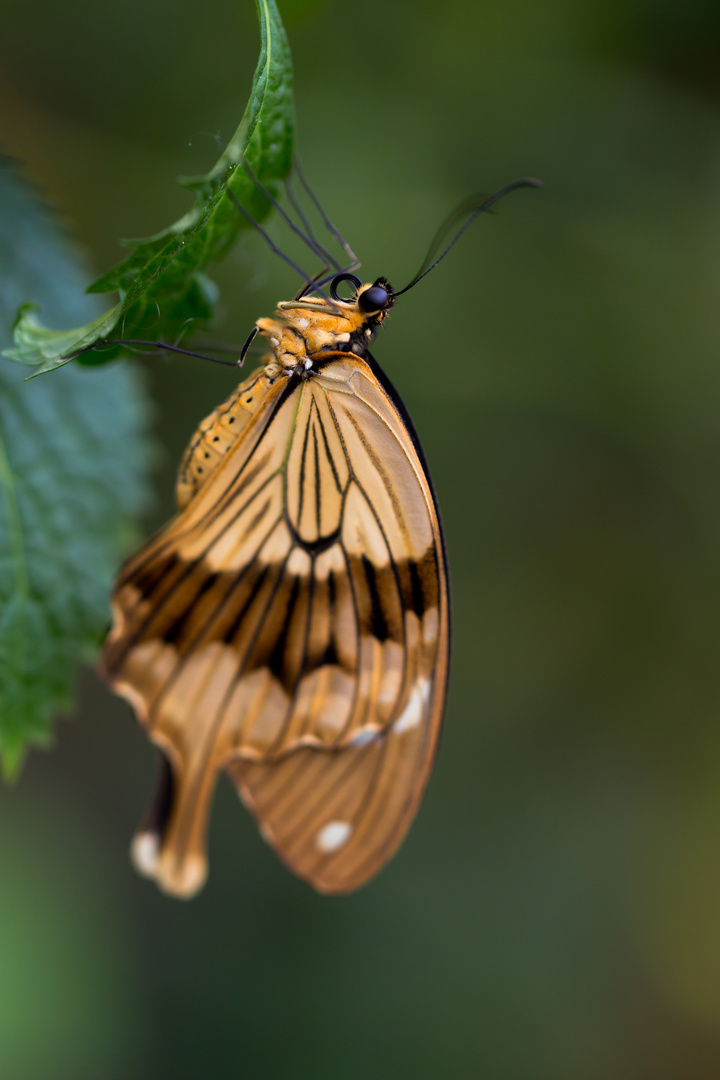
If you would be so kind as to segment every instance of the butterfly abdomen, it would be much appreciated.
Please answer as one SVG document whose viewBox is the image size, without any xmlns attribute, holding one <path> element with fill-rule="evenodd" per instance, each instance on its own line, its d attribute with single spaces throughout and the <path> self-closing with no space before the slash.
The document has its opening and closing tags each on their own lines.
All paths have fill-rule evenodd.
<svg viewBox="0 0 720 1080">
<path fill-rule="evenodd" d="M 209 414 L 199 425 L 191 439 L 181 461 L 176 488 L 176 499 L 179 509 L 184 509 L 235 444 L 264 399 L 267 392 L 269 381 L 263 368 L 254 372 L 235 389 L 226 400 Z"/>
</svg>

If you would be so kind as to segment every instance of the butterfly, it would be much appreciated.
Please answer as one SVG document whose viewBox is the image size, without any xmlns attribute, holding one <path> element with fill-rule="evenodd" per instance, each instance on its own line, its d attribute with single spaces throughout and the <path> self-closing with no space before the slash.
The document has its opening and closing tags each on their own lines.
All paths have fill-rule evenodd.
<svg viewBox="0 0 720 1080">
<path fill-rule="evenodd" d="M 384 866 L 400 846 L 417 812 L 435 760 L 447 691 L 450 639 L 450 609 L 447 560 L 437 501 L 417 435 L 403 403 L 368 348 L 399 296 L 383 277 L 369 283 L 345 272 L 333 278 L 329 297 L 321 291 L 278 304 L 274 318 L 260 318 L 255 328 L 269 349 L 261 366 L 200 424 L 181 463 L 177 487 L 178 514 L 133 556 L 118 576 L 112 600 L 114 623 L 104 649 L 101 671 L 112 688 L 130 702 L 165 762 L 154 807 L 135 838 L 132 851 L 136 868 L 170 894 L 189 898 L 201 888 L 207 876 L 206 835 L 212 797 L 221 771 L 229 775 L 267 842 L 291 871 L 321 893 L 343 894 L 362 886 Z"/>
</svg>

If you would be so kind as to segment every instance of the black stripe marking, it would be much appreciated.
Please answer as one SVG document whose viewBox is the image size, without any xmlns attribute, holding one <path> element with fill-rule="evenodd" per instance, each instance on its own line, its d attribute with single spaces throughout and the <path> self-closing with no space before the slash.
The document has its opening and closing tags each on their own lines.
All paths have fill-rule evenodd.
<svg viewBox="0 0 720 1080">
<path fill-rule="evenodd" d="M 266 581 L 271 568 L 271 564 L 264 564 L 258 572 L 250 593 L 233 620 L 226 630 L 222 637 L 218 639 L 229 645 L 233 643 L 234 639 L 246 617 L 249 610 L 256 600 Z M 252 567 L 257 568 L 257 563 L 254 562 L 247 567 L 248 572 Z"/>
<path fill-rule="evenodd" d="M 292 685 L 289 689 L 289 701 L 282 724 L 274 741 L 267 751 L 267 756 L 271 756 L 283 742 L 285 738 L 294 713 L 298 688 L 301 680 L 308 672 L 308 650 L 315 592 L 315 566 L 313 561 L 310 568 L 307 612 L 303 640 L 302 654 L 295 678 Z"/>
<path fill-rule="evenodd" d="M 407 561 L 411 581 L 412 599 L 412 609 L 418 617 L 422 618 L 426 608 L 422 582 L 420 578 L 419 569 L 417 563 L 412 559 Z"/>
<path fill-rule="evenodd" d="M 316 524 L 316 531 L 318 538 L 321 534 L 321 486 L 319 456 L 319 451 L 316 428 L 314 418 L 312 427 L 313 431 L 314 455 L 315 479 L 315 502 Z"/>
<path fill-rule="evenodd" d="M 297 521 L 299 525 L 302 519 L 302 513 L 304 501 L 305 485 L 305 473 L 307 448 L 309 436 L 311 412 L 312 412 L 312 402 L 306 424 L 301 455 L 299 485 Z"/>
<path fill-rule="evenodd" d="M 390 635 L 387 621 L 382 606 L 378 585 L 375 566 L 364 553 L 361 557 L 361 562 L 364 573 L 368 591 L 370 604 L 369 609 L 369 629 L 373 636 L 380 642 L 385 642 Z"/>
<path fill-rule="evenodd" d="M 256 657 L 251 669 L 267 667 L 287 691 L 292 695 L 295 688 L 295 680 L 288 679 L 286 649 L 288 633 L 295 612 L 295 608 L 300 590 L 300 580 L 299 576 L 294 576 L 289 597 L 287 599 L 283 623 L 274 644 L 270 643 L 268 655 Z"/>
<path fill-rule="evenodd" d="M 334 461 L 333 455 L 330 449 L 324 423 L 320 414 L 319 409 L 316 409 L 318 419 L 321 433 L 327 458 L 330 464 L 331 468 L 338 492 L 342 493 L 343 489 L 340 480 Z"/>
<path fill-rule="evenodd" d="M 206 578 L 200 585 L 194 596 L 192 605 L 179 615 L 177 619 L 162 632 L 162 640 L 168 644 L 175 644 L 183 634 L 194 614 L 195 605 L 213 588 L 222 575 L 217 572 L 208 573 Z"/>
</svg>

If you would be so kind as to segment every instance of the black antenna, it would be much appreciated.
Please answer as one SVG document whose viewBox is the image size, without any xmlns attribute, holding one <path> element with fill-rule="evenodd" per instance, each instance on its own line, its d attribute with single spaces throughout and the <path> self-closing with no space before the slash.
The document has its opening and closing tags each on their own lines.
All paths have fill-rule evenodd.
<svg viewBox="0 0 720 1080">
<path fill-rule="evenodd" d="M 394 294 L 397 297 L 412 288 L 441 262 L 464 233 L 480 214 L 489 211 L 491 207 L 512 191 L 525 187 L 542 188 L 542 181 L 532 178 L 522 178 L 508 184 L 489 197 L 474 196 L 464 202 L 451 213 L 438 230 L 431 244 L 427 255 L 420 269 L 408 285 Z M 432 261 L 437 249 L 450 228 L 466 214 L 470 215 L 439 256 Z M 483 200 L 478 204 L 478 198 Z"/>
</svg>

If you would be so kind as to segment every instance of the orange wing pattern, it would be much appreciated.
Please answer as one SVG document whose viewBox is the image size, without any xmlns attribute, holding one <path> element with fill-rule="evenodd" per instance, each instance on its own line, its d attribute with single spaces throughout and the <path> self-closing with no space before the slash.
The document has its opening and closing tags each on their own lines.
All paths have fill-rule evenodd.
<svg viewBox="0 0 720 1080">
<path fill-rule="evenodd" d="M 172 777 L 161 804 L 135 840 L 135 863 L 170 893 L 189 897 L 206 877 L 205 836 L 210 802 L 220 769 L 228 771 L 268 841 L 291 870 L 321 891 L 342 893 L 359 886 L 380 869 L 402 841 L 422 796 L 436 750 L 446 689 L 448 658 L 447 580 L 439 520 L 426 472 L 403 416 L 368 360 L 348 353 L 326 355 L 311 374 L 278 371 L 272 363 L 246 381 L 199 429 L 180 470 L 179 500 L 184 509 L 123 569 L 114 594 L 115 622 L 104 654 L 104 673 L 114 688 L 133 704 L 143 725 L 168 759 Z"/>
</svg>

